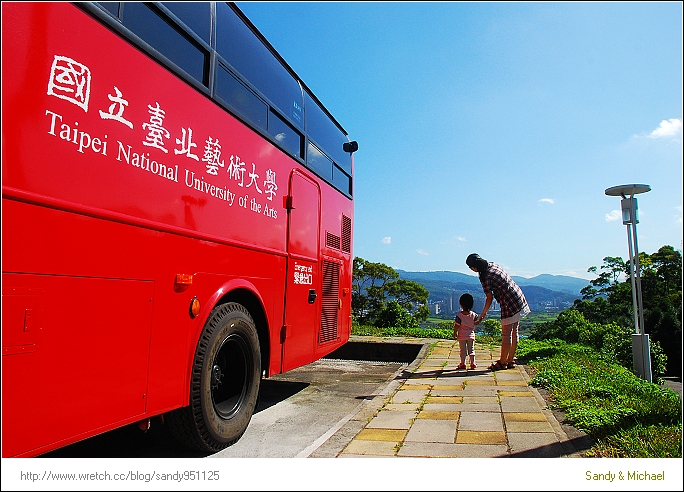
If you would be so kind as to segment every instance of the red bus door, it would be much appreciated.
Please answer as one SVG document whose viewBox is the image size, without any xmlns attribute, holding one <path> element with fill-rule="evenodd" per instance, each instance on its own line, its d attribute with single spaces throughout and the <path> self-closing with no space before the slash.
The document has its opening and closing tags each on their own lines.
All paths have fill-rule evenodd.
<svg viewBox="0 0 684 492">
<path fill-rule="evenodd" d="M 316 183 L 295 170 L 290 176 L 290 189 L 287 206 L 289 214 L 288 235 L 288 264 L 286 281 L 285 321 L 281 338 L 281 371 L 284 372 L 312 361 L 320 311 L 321 285 L 319 266 L 320 191 Z"/>
</svg>

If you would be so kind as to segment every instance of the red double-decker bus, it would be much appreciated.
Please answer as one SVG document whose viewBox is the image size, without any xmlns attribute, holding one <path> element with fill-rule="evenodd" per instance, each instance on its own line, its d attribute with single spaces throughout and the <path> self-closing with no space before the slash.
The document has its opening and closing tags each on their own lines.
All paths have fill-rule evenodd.
<svg viewBox="0 0 684 492">
<path fill-rule="evenodd" d="M 31 457 L 127 424 L 148 425 L 152 417 L 161 416 L 179 441 L 198 449 L 213 453 L 237 441 L 247 428 L 256 404 L 261 379 L 315 361 L 348 341 L 351 325 L 353 190 L 353 153 L 359 147 L 237 7 L 227 3 L 2 3 L 2 457 Z"/>
</svg>

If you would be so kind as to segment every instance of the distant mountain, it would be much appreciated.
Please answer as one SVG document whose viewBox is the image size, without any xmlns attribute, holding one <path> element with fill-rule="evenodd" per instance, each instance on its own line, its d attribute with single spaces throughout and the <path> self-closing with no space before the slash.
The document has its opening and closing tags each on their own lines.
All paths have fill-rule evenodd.
<svg viewBox="0 0 684 492">
<path fill-rule="evenodd" d="M 535 277 L 529 278 L 514 276 L 512 277 L 519 286 L 538 286 L 553 291 L 561 292 L 579 296 L 580 290 L 589 284 L 588 280 L 574 277 L 559 275 L 542 274 Z M 421 272 L 410 272 L 401 270 L 397 270 L 401 278 L 416 281 L 419 279 L 423 281 L 434 282 L 447 282 L 457 284 L 480 286 L 479 280 L 476 274 L 469 275 L 457 272 L 443 271 Z"/>
<path fill-rule="evenodd" d="M 409 272 L 401 270 L 397 270 L 401 278 L 414 281 L 422 285 L 430 292 L 429 302 L 451 301 L 451 307 L 444 307 L 446 311 L 458 310 L 457 300 L 461 294 L 467 292 L 474 296 L 476 311 L 484 305 L 484 297 L 477 274 L 469 275 L 456 272 L 443 271 L 423 272 Z M 512 277 L 522 289 L 529 304 L 533 311 L 544 311 L 550 307 L 563 308 L 571 306 L 574 300 L 580 297 L 580 290 L 588 284 L 588 280 L 572 277 L 543 274 L 529 279 L 516 276 Z"/>
<path fill-rule="evenodd" d="M 512 277 L 519 286 L 536 286 L 545 288 L 554 291 L 562 292 L 576 295 L 580 294 L 581 289 L 590 284 L 588 280 L 574 277 L 559 275 L 542 274 L 535 277 L 527 278 L 514 276 Z"/>
<path fill-rule="evenodd" d="M 476 274 L 470 275 L 457 272 L 445 271 L 415 272 L 411 272 L 400 270 L 396 270 L 402 279 L 412 280 L 421 279 L 431 281 L 443 281 L 453 283 L 478 285 L 479 287 L 480 283 Z"/>
</svg>

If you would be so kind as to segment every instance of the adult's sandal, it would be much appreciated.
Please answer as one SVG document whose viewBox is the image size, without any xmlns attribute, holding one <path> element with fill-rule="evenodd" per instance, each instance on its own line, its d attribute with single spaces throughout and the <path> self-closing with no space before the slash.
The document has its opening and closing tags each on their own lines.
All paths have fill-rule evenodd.
<svg viewBox="0 0 684 492">
<path fill-rule="evenodd" d="M 493 363 L 489 366 L 488 367 L 489 370 L 494 371 L 502 370 L 507 369 L 507 365 L 503 364 L 499 361 L 497 359 L 497 361 Z"/>
</svg>

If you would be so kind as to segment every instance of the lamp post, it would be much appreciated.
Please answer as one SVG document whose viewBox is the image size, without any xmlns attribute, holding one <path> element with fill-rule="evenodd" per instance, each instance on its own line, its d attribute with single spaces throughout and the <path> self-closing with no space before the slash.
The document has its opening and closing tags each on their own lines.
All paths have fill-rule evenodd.
<svg viewBox="0 0 684 492">
<path fill-rule="evenodd" d="M 650 185 L 638 184 L 628 184 L 609 188 L 604 191 L 607 196 L 622 196 L 621 204 L 623 224 L 627 226 L 630 263 L 630 272 L 634 313 L 635 332 L 632 336 L 633 356 L 634 369 L 639 376 L 648 382 L 652 382 L 652 377 L 649 336 L 645 333 L 638 247 L 636 226 L 638 222 L 638 210 L 636 194 L 647 192 L 651 190 Z"/>
</svg>

